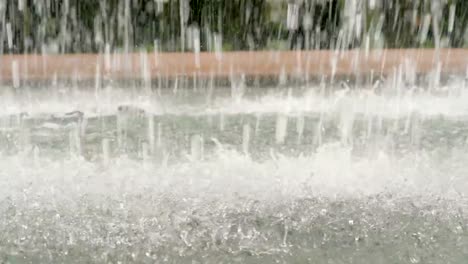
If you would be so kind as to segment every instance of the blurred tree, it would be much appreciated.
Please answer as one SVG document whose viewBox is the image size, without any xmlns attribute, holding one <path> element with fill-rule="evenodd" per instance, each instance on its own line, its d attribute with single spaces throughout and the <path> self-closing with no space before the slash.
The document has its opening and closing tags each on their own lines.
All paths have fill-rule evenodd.
<svg viewBox="0 0 468 264">
<path fill-rule="evenodd" d="M 164 51 L 182 51 L 192 41 L 191 28 L 197 28 L 200 33 L 200 50 L 214 50 L 216 41 L 221 41 L 225 50 L 254 50 L 272 48 L 281 48 L 276 43 L 289 43 L 282 47 L 296 47 L 308 49 L 334 49 L 338 44 L 342 48 L 357 48 L 368 44 L 370 48 L 447 47 L 466 47 L 468 43 L 468 1 L 460 0 L 395 0 L 391 1 L 377 0 L 293 0 L 301 6 L 297 16 L 297 28 L 289 32 L 287 26 L 288 2 L 277 0 L 77 0 L 23 0 L 23 5 L 19 5 L 20 1 L 0 1 L 0 52 L 6 53 L 43 52 L 55 53 L 84 52 L 103 52 L 108 46 L 113 50 L 124 50 L 154 49 L 154 43 L 158 43 L 158 48 Z"/>
</svg>

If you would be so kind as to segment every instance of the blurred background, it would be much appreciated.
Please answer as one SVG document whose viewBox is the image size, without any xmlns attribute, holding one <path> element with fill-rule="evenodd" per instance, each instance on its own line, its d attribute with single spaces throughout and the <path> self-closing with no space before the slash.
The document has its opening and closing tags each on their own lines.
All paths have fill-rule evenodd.
<svg viewBox="0 0 468 264">
<path fill-rule="evenodd" d="M 281 0 L 103 0 L 2 0 L 0 4 L 0 52 L 4 54 L 19 53 L 91 53 L 102 52 L 106 49 L 125 52 L 140 50 L 187 51 L 194 49 L 193 40 L 198 38 L 200 51 L 265 50 L 359 48 L 441 48 L 452 47 L 463 48 L 468 46 L 468 33 L 467 20 L 468 1 L 460 0 L 398 0 L 394 1 L 374 0 L 300 0 L 293 1 Z"/>
</svg>

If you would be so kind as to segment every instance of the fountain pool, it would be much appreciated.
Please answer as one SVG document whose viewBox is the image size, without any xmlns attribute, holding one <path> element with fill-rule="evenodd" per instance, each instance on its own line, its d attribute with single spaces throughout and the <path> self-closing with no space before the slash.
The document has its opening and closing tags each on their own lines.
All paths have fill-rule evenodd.
<svg viewBox="0 0 468 264">
<path fill-rule="evenodd" d="M 157 96 L 141 96 L 141 92 L 115 88 L 100 97 L 86 89 L 52 96 L 4 94 L 5 109 L 0 119 L 0 213 L 0 254 L 4 263 L 56 262 L 79 263 L 87 262 L 202 263 L 462 263 L 468 255 L 467 217 L 466 213 L 468 121 L 467 93 L 461 80 L 448 85 L 458 93 L 442 96 L 415 89 L 398 95 L 361 89 L 336 91 L 324 95 L 317 86 L 288 89 L 248 88 L 239 98 L 228 89 L 220 88 L 208 98 L 205 90 L 182 89 L 175 93 L 170 88 Z"/>
</svg>

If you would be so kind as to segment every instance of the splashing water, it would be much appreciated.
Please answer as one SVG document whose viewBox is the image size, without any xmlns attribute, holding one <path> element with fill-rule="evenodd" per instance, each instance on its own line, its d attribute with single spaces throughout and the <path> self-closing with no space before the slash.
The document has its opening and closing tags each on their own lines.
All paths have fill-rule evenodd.
<svg viewBox="0 0 468 264">
<path fill-rule="evenodd" d="M 312 86 L 310 91 L 290 94 L 266 93 L 232 98 L 229 88 L 214 98 L 208 109 L 202 92 L 193 90 L 189 96 L 193 100 L 179 99 L 168 90 L 161 101 L 133 96 L 126 90 L 113 89 L 108 100 L 95 101 L 92 93 L 83 92 L 69 104 L 67 100 L 11 98 L 1 118 L 0 209 L 4 216 L 0 222 L 3 237 L 0 246 L 8 261 L 106 262 L 121 259 L 138 262 L 168 261 L 187 262 L 195 260 L 206 263 L 237 261 L 245 263 L 269 263 L 274 260 L 284 263 L 329 259 L 357 263 L 371 263 L 397 255 L 401 263 L 447 260 L 451 263 L 461 261 L 467 254 L 465 199 L 467 187 L 466 147 L 468 143 L 466 93 L 443 97 L 426 94 L 397 96 L 370 94 L 366 91 L 343 91 L 327 96 L 318 95 Z M 319 122 L 322 140 L 316 140 Z M 431 257 L 426 253 L 427 246 L 435 254 Z"/>
<path fill-rule="evenodd" d="M 0 92 L 0 263 L 373 263 L 465 263 L 468 258 L 468 153 L 468 104 L 467 75 L 459 77 L 462 60 L 443 60 L 440 48 L 467 46 L 468 40 L 465 1 L 383 1 L 379 0 L 281 1 L 248 0 L 216 1 L 163 0 L 133 1 L 19 1 L 0 1 L 0 52 Z M 226 69 L 227 60 L 240 60 L 223 52 L 241 49 L 253 54 L 258 50 L 272 50 L 267 58 L 276 58 L 278 86 L 260 84 L 263 80 L 259 75 L 271 65 L 263 65 L 244 73 L 233 63 Z M 90 84 L 75 71 L 69 79 L 45 67 L 62 53 L 98 53 L 95 65 L 78 64 L 91 69 Z M 384 74 L 387 56 L 384 48 L 436 47 L 430 73 L 424 74 L 414 56 Z M 329 60 L 305 57 L 299 50 L 330 49 Z M 169 61 L 166 52 L 191 52 L 188 61 Z M 51 81 L 29 81 L 29 71 L 42 64 L 35 77 L 52 76 Z M 311 79 L 309 67 L 319 62 L 319 85 Z M 380 63 L 369 75 L 361 66 L 364 62 Z M 179 71 L 172 77 L 163 76 L 168 65 Z M 140 69 L 122 83 L 116 79 L 135 69 Z M 349 49 L 355 49 L 348 66 L 343 61 Z M 208 69 L 209 53 L 213 51 L 215 67 Z M 294 54 L 293 60 L 279 59 L 285 54 Z M 444 68 L 451 65 L 459 72 L 450 73 Z M 350 76 L 343 76 L 343 68 L 350 67 Z M 12 58 L 11 66 L 1 62 L 4 58 Z M 25 53 L 41 54 L 28 59 Z M 277 52 L 288 47 L 295 52 Z M 425 57 L 421 48 L 416 57 Z M 192 63 L 195 70 L 186 76 Z"/>
</svg>

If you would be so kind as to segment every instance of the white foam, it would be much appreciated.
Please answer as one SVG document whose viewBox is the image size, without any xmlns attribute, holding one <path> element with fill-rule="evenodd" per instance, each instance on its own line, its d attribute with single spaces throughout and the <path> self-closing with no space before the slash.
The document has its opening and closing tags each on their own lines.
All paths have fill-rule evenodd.
<svg viewBox="0 0 468 264">
<path fill-rule="evenodd" d="M 79 157 L 64 158 L 59 161 L 39 155 L 33 159 L 33 165 L 29 154 L 1 157 L 0 162 L 0 186 L 3 190 L 1 196 L 22 195 L 25 188 L 47 195 L 48 189 L 53 188 L 63 191 L 64 195 L 76 195 L 97 194 L 112 197 L 143 193 L 149 191 L 154 195 L 170 195 L 176 197 L 197 197 L 201 199 L 221 199 L 227 201 L 241 197 L 258 200 L 278 200 L 314 197 L 327 197 L 360 198 L 384 194 L 390 194 L 396 197 L 430 197 L 434 195 L 448 198 L 461 197 L 467 194 L 468 169 L 465 165 L 468 155 L 461 149 L 456 150 L 441 160 L 437 155 L 423 151 L 411 153 L 398 157 L 382 152 L 358 158 L 351 155 L 350 149 L 338 143 L 325 144 L 313 154 L 297 157 L 290 157 L 272 153 L 272 158 L 262 162 L 252 160 L 246 155 L 220 147 L 216 153 L 206 156 L 204 160 L 185 159 L 162 166 L 159 162 L 149 162 L 133 160 L 125 157 L 105 159 L 104 164 L 86 161 Z M 192 154 L 201 156 L 200 150 L 197 146 Z M 104 152 L 110 151 L 103 141 Z M 196 142 L 200 141 L 200 137 L 196 135 Z"/>
<path fill-rule="evenodd" d="M 246 96 L 242 82 L 231 87 L 231 96 L 219 96 L 212 99 L 212 103 L 207 107 L 205 97 L 199 103 L 195 100 L 179 99 L 177 95 L 164 95 L 159 99 L 147 96 L 137 96 L 127 89 L 111 89 L 104 99 L 102 94 L 98 95 L 100 99 L 96 101 L 96 94 L 90 91 L 81 91 L 67 97 L 56 98 L 47 96 L 47 92 L 37 96 L 33 95 L 33 99 L 26 97 L 3 96 L 4 107 L 0 116 L 13 115 L 26 112 L 31 116 L 38 114 L 44 114 L 63 113 L 78 110 L 90 116 L 115 115 L 119 105 L 129 105 L 144 110 L 148 113 L 156 115 L 173 114 L 194 116 L 212 114 L 232 114 L 249 113 L 253 114 L 280 113 L 289 115 L 308 114 L 329 114 L 334 115 L 340 111 L 337 101 L 344 96 L 349 103 L 354 106 L 355 114 L 371 115 L 391 118 L 405 117 L 414 112 L 428 117 L 441 115 L 454 118 L 468 116 L 468 92 L 462 82 L 457 81 L 438 87 L 434 87 L 433 91 L 441 90 L 445 95 L 434 95 L 428 92 L 419 92 L 420 88 L 415 86 L 398 89 L 400 94 L 396 94 L 391 84 L 383 84 L 381 93 L 377 94 L 370 90 L 354 90 L 344 95 L 337 93 L 327 96 L 320 95 L 319 87 L 310 87 L 309 92 L 298 96 L 290 96 L 280 93 L 267 94 L 253 98 Z"/>
</svg>

